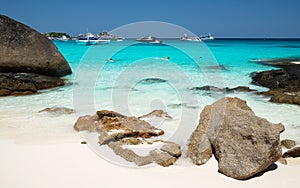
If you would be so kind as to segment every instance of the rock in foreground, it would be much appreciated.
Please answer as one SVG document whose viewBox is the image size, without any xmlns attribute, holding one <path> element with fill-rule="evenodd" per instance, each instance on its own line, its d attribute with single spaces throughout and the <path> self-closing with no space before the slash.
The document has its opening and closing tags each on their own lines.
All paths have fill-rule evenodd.
<svg viewBox="0 0 300 188">
<path fill-rule="evenodd" d="M 69 65 L 63 56 L 62 56 L 53 43 L 40 33 L 25 25 L 0 14 L 0 71 L 1 72 L 12 72 L 16 73 L 27 72 L 40 74 L 52 76 L 62 76 L 72 73 Z"/>
<path fill-rule="evenodd" d="M 273 124 L 262 118 L 256 116 L 254 112 L 247 106 L 246 102 L 237 98 L 224 98 L 210 105 L 206 106 L 202 112 L 201 112 L 199 125 L 190 137 L 187 154 L 195 164 L 201 164 L 208 160 L 210 148 L 211 145 L 213 153 L 218 161 L 219 172 L 220 172 L 227 176 L 237 179 L 247 179 L 267 169 L 270 165 L 278 160 L 281 156 L 280 133 L 284 131 L 284 126 L 281 124 Z M 206 137 L 207 137 L 210 144 L 208 144 Z"/>
<path fill-rule="evenodd" d="M 137 154 L 127 146 L 135 145 L 136 146 L 143 145 L 143 148 L 145 148 L 145 144 L 153 144 L 153 142 L 158 142 L 152 140 L 148 142 L 147 139 L 155 136 L 159 136 L 164 134 L 163 130 L 156 128 L 147 122 L 136 117 L 128 117 L 119 113 L 112 111 L 105 110 L 97 111 L 97 114 L 91 116 L 87 116 L 79 117 L 77 121 L 74 126 L 74 129 L 78 131 L 82 131 L 86 130 L 92 132 L 97 132 L 99 135 L 99 144 L 103 145 L 107 144 L 114 152 L 115 154 L 120 156 L 126 160 L 130 162 L 134 162 L 138 166 L 146 165 L 155 162 L 162 166 L 170 166 L 176 162 L 177 158 L 181 156 L 181 152 L 180 147 L 178 144 L 172 142 L 158 141 L 163 142 L 163 146 L 158 149 L 151 146 L 150 147 L 149 155 L 141 156 Z M 167 114 L 164 112 L 159 110 L 160 114 Z"/>
</svg>

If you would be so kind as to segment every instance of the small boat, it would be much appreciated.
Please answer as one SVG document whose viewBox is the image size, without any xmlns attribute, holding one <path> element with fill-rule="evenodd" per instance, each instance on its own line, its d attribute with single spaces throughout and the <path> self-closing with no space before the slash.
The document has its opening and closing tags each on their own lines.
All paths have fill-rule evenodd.
<svg viewBox="0 0 300 188">
<path fill-rule="evenodd" d="M 208 35 L 204 35 L 200 36 L 200 39 L 203 40 L 214 40 L 214 37 L 209 33 Z"/>
<path fill-rule="evenodd" d="M 104 36 L 100 36 L 98 39 L 100 44 L 106 44 L 110 43 L 110 39 L 108 37 Z"/>
<path fill-rule="evenodd" d="M 122 42 L 125 38 L 121 37 L 119 37 L 115 40 L 118 42 Z"/>
<path fill-rule="evenodd" d="M 162 41 L 155 37 L 151 36 L 147 36 L 140 38 L 136 39 L 136 41 L 140 42 L 149 43 L 158 44 L 162 43 Z"/>
<path fill-rule="evenodd" d="M 77 38 L 76 42 L 79 44 L 88 45 L 106 44 L 110 42 L 110 40 L 102 37 L 98 37 L 90 33 L 86 34 L 85 36 Z"/>
<path fill-rule="evenodd" d="M 200 38 L 196 36 L 187 36 L 185 33 L 181 38 L 180 36 L 180 40 L 187 41 L 197 42 L 201 42 L 202 41 L 201 38 Z"/>
<path fill-rule="evenodd" d="M 68 38 L 64 35 L 60 37 L 55 40 L 61 41 L 65 42 L 63 41 L 68 41 L 70 39 Z"/>
</svg>

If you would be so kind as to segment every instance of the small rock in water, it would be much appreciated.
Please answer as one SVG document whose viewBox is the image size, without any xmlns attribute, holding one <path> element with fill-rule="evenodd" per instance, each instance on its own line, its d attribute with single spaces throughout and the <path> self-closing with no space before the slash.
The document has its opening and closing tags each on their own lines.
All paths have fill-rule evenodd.
<svg viewBox="0 0 300 188">
<path fill-rule="evenodd" d="M 142 80 L 138 83 L 145 84 L 149 84 L 164 83 L 168 81 L 160 78 L 147 78 Z"/>
</svg>

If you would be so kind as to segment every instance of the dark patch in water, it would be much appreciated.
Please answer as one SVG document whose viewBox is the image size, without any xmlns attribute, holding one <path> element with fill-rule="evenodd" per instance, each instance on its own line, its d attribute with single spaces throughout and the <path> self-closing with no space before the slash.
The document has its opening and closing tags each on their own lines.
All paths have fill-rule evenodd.
<svg viewBox="0 0 300 188">
<path fill-rule="evenodd" d="M 199 106 L 195 106 L 184 103 L 180 103 L 178 104 L 171 104 L 167 105 L 167 107 L 172 108 L 178 108 L 183 107 L 193 109 L 199 108 L 197 107 Z"/>
<path fill-rule="evenodd" d="M 277 46 L 275 47 L 286 48 L 300 48 L 300 46 L 287 45 L 285 46 Z"/>
<path fill-rule="evenodd" d="M 277 67 L 281 67 L 291 65 L 297 65 L 300 60 L 300 57 L 288 57 L 286 58 L 272 58 L 266 59 L 268 58 L 264 59 L 253 59 L 248 62 L 252 62 L 257 63 L 259 64 L 273 66 Z"/>
<path fill-rule="evenodd" d="M 138 83 L 145 84 L 149 84 L 164 83 L 168 81 L 160 78 L 147 78 L 142 80 Z"/>
<path fill-rule="evenodd" d="M 168 45 L 161 43 L 138 43 L 131 45 L 132 46 L 168 46 Z"/>
<path fill-rule="evenodd" d="M 220 70 L 227 71 L 228 70 L 225 65 L 216 65 L 214 66 L 207 66 L 203 67 L 206 69 L 215 70 Z"/>
</svg>

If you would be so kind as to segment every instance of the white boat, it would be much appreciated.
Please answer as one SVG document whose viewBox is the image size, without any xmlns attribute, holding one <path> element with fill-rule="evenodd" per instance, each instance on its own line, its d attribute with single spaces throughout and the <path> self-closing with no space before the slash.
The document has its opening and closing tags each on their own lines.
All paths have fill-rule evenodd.
<svg viewBox="0 0 300 188">
<path fill-rule="evenodd" d="M 208 35 L 204 35 L 200 36 L 200 39 L 203 40 L 214 40 L 214 37 L 209 33 Z"/>
<path fill-rule="evenodd" d="M 187 36 L 185 33 L 181 38 L 180 36 L 180 40 L 187 41 L 197 42 L 201 42 L 202 41 L 201 38 L 200 38 L 196 36 Z"/>
<path fill-rule="evenodd" d="M 110 41 L 109 39 L 101 38 L 100 36 L 100 38 L 90 33 L 86 34 L 86 35 L 82 37 L 78 37 L 76 41 L 78 44 L 89 45 L 105 44 L 109 43 Z"/>
<path fill-rule="evenodd" d="M 122 42 L 125 38 L 121 37 L 119 37 L 115 40 L 118 42 Z"/>
<path fill-rule="evenodd" d="M 59 41 L 68 41 L 70 39 L 68 38 L 64 35 L 56 39 Z"/>
<path fill-rule="evenodd" d="M 163 42 L 162 41 L 155 37 L 151 36 L 147 36 L 140 38 L 136 39 L 136 41 L 140 42 L 149 43 L 159 44 Z"/>
</svg>

